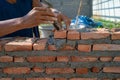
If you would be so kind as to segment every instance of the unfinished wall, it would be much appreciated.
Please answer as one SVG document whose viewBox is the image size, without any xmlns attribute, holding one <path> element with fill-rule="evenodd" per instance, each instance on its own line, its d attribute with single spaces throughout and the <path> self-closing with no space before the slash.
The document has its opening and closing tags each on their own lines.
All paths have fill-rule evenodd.
<svg viewBox="0 0 120 80">
<path fill-rule="evenodd" d="M 120 80 L 120 32 L 109 32 L 105 31 L 89 32 L 66 31 L 55 31 L 53 36 L 51 35 L 49 39 L 41 39 L 21 38 L 15 38 L 1 39 L 0 42 L 0 80 Z"/>
<path fill-rule="evenodd" d="M 64 14 L 71 18 L 72 18 L 76 17 L 79 5 L 80 1 L 81 0 L 47 0 L 51 3 L 52 3 L 55 8 L 59 10 Z M 92 0 L 83 0 L 83 6 L 81 12 L 80 16 L 81 15 L 83 15 L 91 17 L 92 15 Z"/>
</svg>

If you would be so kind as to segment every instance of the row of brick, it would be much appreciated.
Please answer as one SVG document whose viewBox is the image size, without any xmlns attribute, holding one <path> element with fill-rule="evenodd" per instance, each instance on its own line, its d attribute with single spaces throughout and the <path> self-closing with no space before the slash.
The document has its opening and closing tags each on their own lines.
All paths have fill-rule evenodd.
<svg viewBox="0 0 120 80">
<path fill-rule="evenodd" d="M 47 78 L 25 78 L 27 79 L 21 78 L 15 78 L 14 80 L 120 80 L 120 78 L 111 79 L 105 78 L 101 79 L 97 78 L 73 78 L 69 79 L 65 78 L 49 78 L 45 77 Z M 0 78 L 0 80 L 13 80 L 12 78 Z"/>
<path fill-rule="evenodd" d="M 36 67 L 32 68 L 26 67 L 7 67 L 2 69 L 2 72 L 6 74 L 19 74 L 17 75 L 24 74 L 28 74 L 33 72 L 33 71 L 37 73 L 44 73 L 44 72 L 48 74 L 76 74 L 74 73 L 81 74 L 88 74 L 90 72 L 97 73 L 101 72 L 106 73 L 116 73 L 120 74 L 120 67 L 116 67 L 112 66 L 114 67 L 103 67 L 103 69 L 98 67 L 87 68 L 83 67 L 85 68 L 69 68 L 71 67 L 63 68 L 46 68 Z"/>
<path fill-rule="evenodd" d="M 4 50 L 7 51 L 25 51 L 40 50 L 46 50 L 47 39 L 39 39 L 41 40 L 37 40 L 33 45 L 33 42 L 31 41 L 28 42 L 19 40 L 20 41 L 13 41 L 7 42 L 5 43 L 1 41 L 0 44 L 0 51 Z M 79 51 L 84 52 L 99 51 L 120 51 L 120 45 L 118 44 L 95 44 L 91 45 L 85 44 L 78 44 L 78 46 L 77 47 L 73 47 L 69 45 L 66 45 L 62 48 L 59 50 L 76 50 L 77 49 Z M 57 50 L 56 46 L 54 45 L 48 45 L 47 48 L 48 46 L 48 50 L 54 50 L 52 51 Z"/>
<path fill-rule="evenodd" d="M 72 30 L 71 31 L 67 31 L 63 30 L 64 31 L 55 31 L 54 34 L 54 38 L 62 39 L 66 38 L 65 39 L 67 38 L 69 40 L 78 40 L 83 39 L 81 40 L 94 39 L 99 39 L 111 37 L 111 40 L 117 40 L 118 39 L 119 41 L 120 37 L 119 34 L 120 36 L 120 32 L 115 32 L 113 33 L 105 31 L 101 31 L 91 32 L 80 32 Z"/>
<path fill-rule="evenodd" d="M 56 62 L 54 61 L 63 62 L 70 62 L 68 61 L 77 62 L 93 62 L 97 61 L 106 62 L 115 61 L 113 62 L 117 61 L 115 62 L 120 62 L 120 56 L 115 57 L 107 56 L 98 57 L 92 56 L 37 56 L 23 57 L 17 57 L 13 56 L 15 57 L 9 56 L 0 56 L 0 62 L 27 62 L 25 61 L 32 62 Z"/>
</svg>

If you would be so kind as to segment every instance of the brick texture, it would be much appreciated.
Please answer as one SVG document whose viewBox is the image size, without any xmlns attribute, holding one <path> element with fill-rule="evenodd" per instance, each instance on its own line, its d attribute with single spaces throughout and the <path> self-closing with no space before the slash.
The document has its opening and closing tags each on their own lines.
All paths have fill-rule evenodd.
<svg viewBox="0 0 120 80">
<path fill-rule="evenodd" d="M 73 79 L 69 79 L 72 80 L 99 80 L 96 78 L 71 78 Z"/>
<path fill-rule="evenodd" d="M 120 73 L 120 67 L 104 67 L 103 70 L 103 72 L 110 73 Z"/>
<path fill-rule="evenodd" d="M 115 61 L 119 61 L 120 63 L 120 56 L 116 57 L 112 60 Z"/>
<path fill-rule="evenodd" d="M 96 44 L 93 46 L 93 50 L 96 51 L 120 51 L 120 45 L 116 44 Z"/>
<path fill-rule="evenodd" d="M 100 68 L 96 67 L 92 67 L 91 70 L 91 71 L 95 73 L 99 73 L 100 72 Z"/>
<path fill-rule="evenodd" d="M 25 80 L 55 80 L 52 78 L 28 78 Z"/>
<path fill-rule="evenodd" d="M 74 62 L 94 62 L 98 60 L 98 58 L 96 57 L 88 56 L 84 57 L 86 56 L 82 57 L 84 56 L 72 56 L 71 60 Z"/>
<path fill-rule="evenodd" d="M 75 71 L 71 68 L 46 68 L 46 73 L 49 74 L 69 74 L 74 72 Z"/>
<path fill-rule="evenodd" d="M 54 62 L 56 57 L 52 56 L 30 56 L 32 57 L 27 57 L 28 62 Z"/>
<path fill-rule="evenodd" d="M 99 39 L 106 38 L 110 36 L 110 33 L 108 32 L 84 32 L 86 33 L 81 33 L 81 39 L 85 40 L 86 39 Z"/>
<path fill-rule="evenodd" d="M 5 51 L 31 51 L 32 49 L 32 42 L 33 44 L 32 40 L 29 39 L 19 38 L 17 39 L 16 39 L 12 41 L 5 44 Z"/>
<path fill-rule="evenodd" d="M 111 39 L 114 40 L 119 40 L 120 38 L 120 32 L 115 32 L 111 34 L 113 35 L 112 36 Z"/>
<path fill-rule="evenodd" d="M 12 78 L 0 78 L 0 80 L 12 80 Z"/>
<path fill-rule="evenodd" d="M 54 46 L 56 45 L 48 45 L 48 50 L 52 51 L 56 51 L 58 49 Z"/>
<path fill-rule="evenodd" d="M 108 56 L 102 56 L 104 57 L 100 57 L 100 61 L 106 62 L 111 61 L 112 61 L 112 57 Z"/>
<path fill-rule="evenodd" d="M 81 74 L 87 74 L 89 70 L 87 69 L 89 68 L 77 68 L 76 71 L 76 73 Z"/>
<path fill-rule="evenodd" d="M 68 62 L 69 61 L 69 57 L 67 56 L 57 56 L 57 61 L 60 62 Z"/>
<path fill-rule="evenodd" d="M 55 31 L 54 34 L 54 38 L 63 39 L 67 37 L 67 31 L 63 30 L 59 31 Z"/>
<path fill-rule="evenodd" d="M 13 57 L 9 56 L 0 56 L 0 62 L 13 62 Z"/>
<path fill-rule="evenodd" d="M 68 31 L 67 38 L 67 39 L 72 40 L 79 40 L 80 38 L 80 33 L 76 31 Z"/>
<path fill-rule="evenodd" d="M 65 45 L 61 50 L 75 50 L 75 48 L 69 45 Z"/>
<path fill-rule="evenodd" d="M 47 39 L 40 39 L 36 41 L 33 45 L 33 50 L 45 50 L 47 42 Z"/>
<path fill-rule="evenodd" d="M 40 67 L 35 67 L 34 66 L 33 71 L 39 73 L 44 71 L 44 69 Z"/>
<path fill-rule="evenodd" d="M 4 68 L 3 71 L 4 73 L 11 74 L 25 74 L 30 73 L 30 68 L 26 67 L 7 67 L 9 68 Z"/>
<path fill-rule="evenodd" d="M 55 78 L 55 80 L 68 80 L 65 78 Z"/>
<path fill-rule="evenodd" d="M 79 44 L 78 47 L 78 51 L 85 52 L 91 52 L 91 45 L 85 45 Z"/>
<path fill-rule="evenodd" d="M 23 57 L 14 57 L 14 62 L 25 62 L 25 58 Z"/>
</svg>

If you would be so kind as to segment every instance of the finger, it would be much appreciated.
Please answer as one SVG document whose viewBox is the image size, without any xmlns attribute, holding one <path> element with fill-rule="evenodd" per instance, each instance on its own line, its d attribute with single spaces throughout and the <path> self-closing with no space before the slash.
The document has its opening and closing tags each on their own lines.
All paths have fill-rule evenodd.
<svg viewBox="0 0 120 80">
<path fill-rule="evenodd" d="M 43 7 L 34 7 L 33 10 L 43 11 L 47 11 L 47 8 Z"/>
<path fill-rule="evenodd" d="M 41 16 L 40 18 L 41 20 L 52 21 L 57 21 L 57 18 L 49 16 Z"/>
<path fill-rule="evenodd" d="M 47 16 L 56 17 L 56 15 L 52 12 L 40 11 L 39 14 L 43 16 Z"/>
</svg>

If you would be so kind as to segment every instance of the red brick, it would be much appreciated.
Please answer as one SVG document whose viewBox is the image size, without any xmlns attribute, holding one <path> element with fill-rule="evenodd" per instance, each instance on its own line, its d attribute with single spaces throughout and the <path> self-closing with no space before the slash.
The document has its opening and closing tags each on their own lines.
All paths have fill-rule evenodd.
<svg viewBox="0 0 120 80">
<path fill-rule="evenodd" d="M 111 39 L 114 40 L 119 40 L 120 38 L 120 32 L 115 32 L 113 33 L 112 34 Z"/>
<path fill-rule="evenodd" d="M 75 48 L 71 46 L 67 45 L 66 45 L 60 50 L 75 50 Z"/>
<path fill-rule="evenodd" d="M 40 39 L 36 41 L 33 45 L 33 50 L 45 50 L 47 42 L 47 39 Z"/>
<path fill-rule="evenodd" d="M 91 71 L 95 73 L 99 73 L 100 72 L 100 68 L 96 67 L 92 67 L 91 70 Z"/>
<path fill-rule="evenodd" d="M 4 73 L 11 74 L 23 74 L 30 73 L 30 68 L 26 67 L 10 67 L 8 68 L 4 68 L 3 71 Z"/>
<path fill-rule="evenodd" d="M 114 44 L 96 44 L 94 45 L 93 46 L 93 50 L 96 51 L 120 51 L 120 45 Z"/>
<path fill-rule="evenodd" d="M 96 78 L 71 78 L 73 79 L 69 79 L 72 80 L 99 80 Z"/>
<path fill-rule="evenodd" d="M 4 50 L 4 45 L 8 42 L 12 40 L 12 38 L 9 38 L 5 39 L 7 38 L 3 38 L 1 39 L 0 40 L 0 51 Z"/>
<path fill-rule="evenodd" d="M 56 57 L 54 56 L 30 56 L 32 57 L 27 57 L 27 60 L 30 62 L 54 62 Z"/>
<path fill-rule="evenodd" d="M 52 78 L 28 78 L 25 80 L 55 80 Z"/>
<path fill-rule="evenodd" d="M 54 46 L 56 45 L 48 45 L 48 50 L 55 51 L 58 49 Z"/>
<path fill-rule="evenodd" d="M 43 72 L 45 70 L 42 68 L 38 67 L 34 67 L 33 70 L 35 72 Z"/>
<path fill-rule="evenodd" d="M 69 74 L 74 72 L 75 71 L 71 68 L 46 68 L 46 73 L 49 74 Z"/>
<path fill-rule="evenodd" d="M 110 33 L 108 32 L 84 32 L 82 33 L 81 34 L 81 39 L 85 39 L 83 40 L 88 39 L 99 39 L 106 38 L 110 36 Z"/>
<path fill-rule="evenodd" d="M 79 40 L 80 38 L 80 33 L 76 31 L 68 31 L 67 38 L 67 39 L 72 40 Z"/>
<path fill-rule="evenodd" d="M 24 62 L 25 60 L 25 58 L 21 57 L 14 57 L 14 62 Z"/>
<path fill-rule="evenodd" d="M 55 80 L 68 80 L 65 78 L 55 78 Z"/>
<path fill-rule="evenodd" d="M 17 38 L 19 39 L 14 39 L 14 40 L 5 44 L 5 51 L 31 51 L 32 49 L 32 44 L 33 44 L 32 40 L 30 41 L 31 38 L 25 39 L 27 38 Z"/>
<path fill-rule="evenodd" d="M 81 74 L 87 74 L 89 70 L 87 69 L 89 68 L 77 68 L 76 71 L 76 73 Z"/>
<path fill-rule="evenodd" d="M 115 61 L 120 61 L 120 56 L 116 57 L 112 60 Z"/>
<path fill-rule="evenodd" d="M 9 56 L 0 56 L 0 62 L 13 62 L 13 57 Z"/>
<path fill-rule="evenodd" d="M 100 57 L 100 61 L 105 62 L 107 62 L 112 61 L 112 57 L 108 56 L 102 56 L 104 57 Z"/>
<path fill-rule="evenodd" d="M 27 79 L 21 78 L 16 78 L 13 80 L 25 80 Z"/>
<path fill-rule="evenodd" d="M 103 70 L 103 72 L 110 73 L 120 73 L 120 67 L 104 67 Z"/>
<path fill-rule="evenodd" d="M 67 56 L 57 56 L 57 61 L 60 62 L 68 62 L 69 61 L 69 57 Z"/>
<path fill-rule="evenodd" d="M 98 58 L 97 57 L 89 56 L 72 56 L 72 61 L 75 62 L 94 62 L 98 60 Z"/>
<path fill-rule="evenodd" d="M 0 78 L 0 80 L 13 80 L 10 78 Z"/>
<path fill-rule="evenodd" d="M 63 39 L 67 37 L 67 31 L 63 30 L 59 31 L 55 31 L 54 34 L 54 38 Z"/>
<path fill-rule="evenodd" d="M 91 45 L 85 45 L 79 44 L 78 47 L 78 51 L 85 52 L 91 52 Z"/>
</svg>

